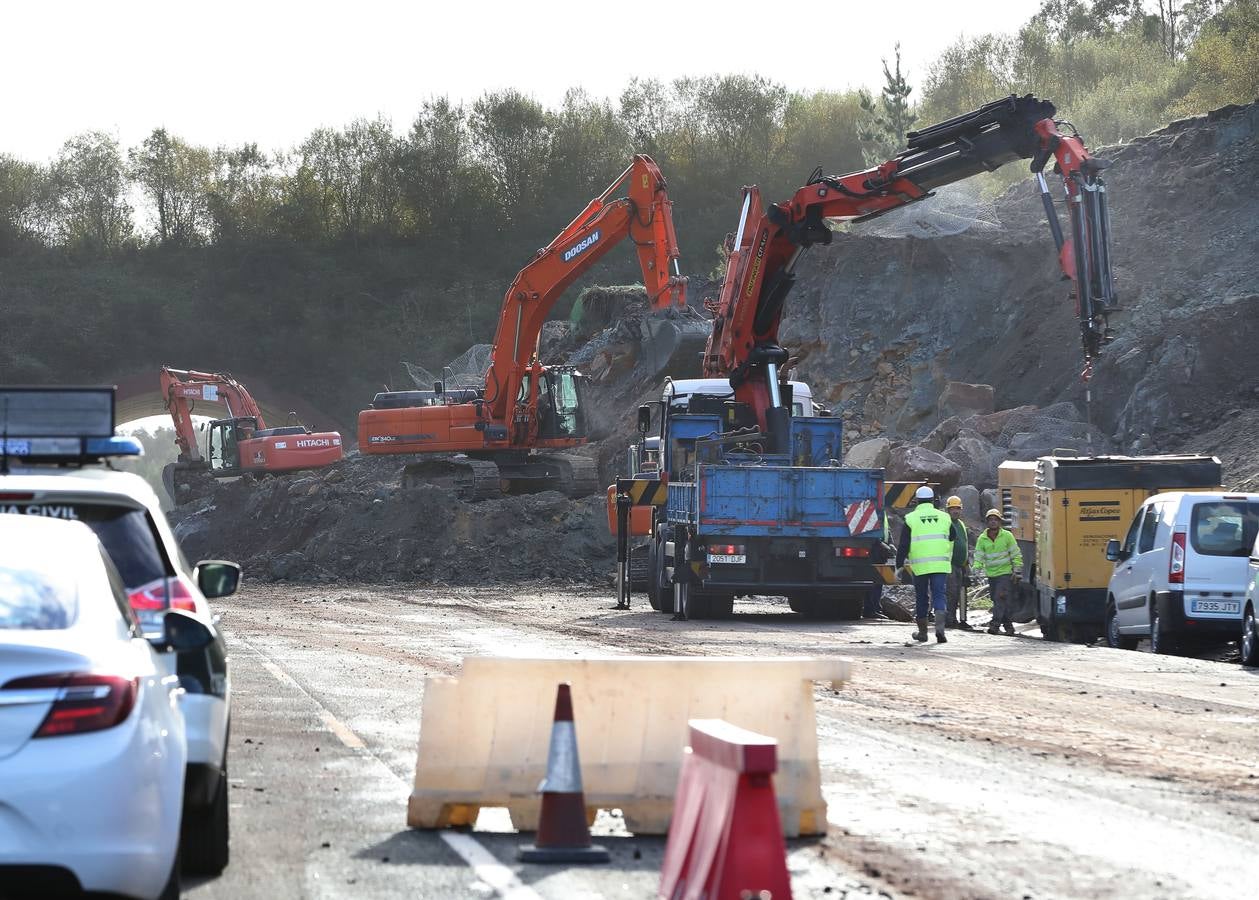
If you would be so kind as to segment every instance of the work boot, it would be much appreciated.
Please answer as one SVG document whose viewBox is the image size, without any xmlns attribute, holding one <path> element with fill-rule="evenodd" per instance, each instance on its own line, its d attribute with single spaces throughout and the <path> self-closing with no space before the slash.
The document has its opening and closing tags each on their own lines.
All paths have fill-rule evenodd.
<svg viewBox="0 0 1259 900">
<path fill-rule="evenodd" d="M 937 643 L 943 643 L 947 642 L 946 631 L 946 626 L 944 621 L 944 616 L 938 616 L 935 627 Z"/>
<path fill-rule="evenodd" d="M 972 631 L 975 628 L 966 621 L 960 621 L 957 627 L 962 630 Z"/>
<path fill-rule="evenodd" d="M 987 633 L 991 635 L 996 635 L 1000 633 L 999 625 L 994 619 L 990 624 L 987 629 Z"/>
<path fill-rule="evenodd" d="M 916 619 L 917 629 L 913 636 L 914 640 L 921 642 L 927 642 L 927 619 Z"/>
<path fill-rule="evenodd" d="M 1011 621 L 1006 621 L 1003 625 L 1004 630 L 1005 634 L 1011 636 L 1015 635 L 1015 630 L 1013 625 Z"/>
<path fill-rule="evenodd" d="M 956 629 L 961 627 L 958 621 L 955 616 L 950 616 L 946 623 L 946 627 L 952 629 Z"/>
</svg>

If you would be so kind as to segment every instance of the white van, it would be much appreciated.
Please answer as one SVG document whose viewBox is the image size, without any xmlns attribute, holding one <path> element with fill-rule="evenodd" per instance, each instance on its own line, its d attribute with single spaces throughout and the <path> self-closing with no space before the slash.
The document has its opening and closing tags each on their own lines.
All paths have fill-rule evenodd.
<svg viewBox="0 0 1259 900">
<path fill-rule="evenodd" d="M 1123 541 L 1110 540 L 1105 555 L 1115 563 L 1108 590 L 1106 618 L 1107 643 L 1114 648 L 1135 649 L 1140 639 L 1148 636 L 1155 653 L 1169 653 L 1182 643 L 1225 643 L 1241 638 L 1249 559 L 1259 531 L 1259 493 L 1171 492 L 1150 496 L 1138 510 Z"/>
</svg>

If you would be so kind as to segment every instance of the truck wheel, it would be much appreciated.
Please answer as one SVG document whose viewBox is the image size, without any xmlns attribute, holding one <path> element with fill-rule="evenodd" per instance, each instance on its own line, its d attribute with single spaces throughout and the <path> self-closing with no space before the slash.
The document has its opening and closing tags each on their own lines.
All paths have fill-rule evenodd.
<svg viewBox="0 0 1259 900">
<path fill-rule="evenodd" d="M 649 546 L 648 577 L 647 591 L 650 605 L 654 610 L 670 614 L 674 612 L 674 594 L 673 585 L 667 581 L 664 570 L 663 537 L 656 537 Z"/>
<path fill-rule="evenodd" d="M 733 617 L 734 596 L 719 596 L 710 599 L 710 606 L 712 617 L 716 619 L 729 619 Z"/>
<path fill-rule="evenodd" d="M 1062 639 L 1056 623 L 1051 619 L 1038 619 L 1042 635 L 1043 640 L 1051 642 L 1060 642 Z"/>
<path fill-rule="evenodd" d="M 688 620 L 708 619 L 712 617 L 712 606 L 711 599 L 699 593 L 691 584 L 684 582 L 679 585 L 679 594 L 681 601 L 682 611 Z"/>
<path fill-rule="evenodd" d="M 1241 642 L 1241 661 L 1242 665 L 1253 667 L 1259 667 L 1259 624 L 1256 620 L 1255 611 L 1253 605 L 1248 605 L 1245 612 L 1243 627 L 1243 634 Z"/>
</svg>

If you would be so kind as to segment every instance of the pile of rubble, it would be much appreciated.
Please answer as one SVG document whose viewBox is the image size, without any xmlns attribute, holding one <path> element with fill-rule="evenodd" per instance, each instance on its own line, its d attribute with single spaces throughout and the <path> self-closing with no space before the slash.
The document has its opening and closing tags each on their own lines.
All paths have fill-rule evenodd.
<svg viewBox="0 0 1259 900">
<path fill-rule="evenodd" d="M 331 581 L 418 581 L 426 584 L 483 585 L 529 581 L 591 584 L 608 582 L 616 554 L 607 530 L 604 501 L 600 495 L 574 501 L 554 491 L 471 503 L 459 500 L 449 491 L 430 485 L 404 490 L 399 485 L 399 461 L 352 456 L 323 471 L 257 480 L 247 478 L 218 483 L 209 497 L 179 506 L 170 514 L 180 544 L 188 558 L 224 557 L 240 561 L 249 577 L 265 580 Z"/>
<path fill-rule="evenodd" d="M 865 468 L 886 468 L 888 480 L 927 480 L 962 498 L 966 519 L 978 523 L 985 509 L 1000 505 L 996 491 L 998 466 L 1008 460 L 1030 460 L 1057 452 L 1096 454 L 1111 452 L 1115 449 L 1102 431 L 1084 421 L 1075 405 L 1066 401 L 1041 408 L 1027 405 L 996 411 L 992 386 L 950 382 L 937 400 L 937 424 L 922 437 L 911 440 L 896 440 L 883 436 L 850 443 L 844 461 L 846 465 Z"/>
</svg>

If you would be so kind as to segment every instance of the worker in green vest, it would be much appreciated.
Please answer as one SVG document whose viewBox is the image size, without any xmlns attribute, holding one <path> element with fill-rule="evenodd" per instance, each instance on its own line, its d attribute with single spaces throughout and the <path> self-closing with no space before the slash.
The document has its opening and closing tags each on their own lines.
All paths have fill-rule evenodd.
<svg viewBox="0 0 1259 900">
<path fill-rule="evenodd" d="M 992 612 L 993 618 L 987 630 L 989 634 L 998 634 L 1003 627 L 1007 635 L 1015 634 L 1012 619 L 1014 600 L 1014 586 L 1021 579 L 1023 564 L 1020 548 L 1011 531 L 1003 527 L 1003 516 L 996 508 L 988 510 L 986 517 L 987 528 L 977 539 L 974 555 L 974 570 L 988 577 L 993 607 Z"/>
<path fill-rule="evenodd" d="M 948 577 L 947 588 L 948 612 L 947 627 L 970 630 L 971 626 L 967 623 L 965 610 L 960 601 L 969 581 L 969 546 L 967 529 L 962 519 L 963 505 L 960 496 L 954 495 L 947 499 L 945 508 L 951 520 L 952 560 L 952 568 Z"/>
<path fill-rule="evenodd" d="M 935 609 L 936 639 L 938 643 L 946 643 L 947 578 L 952 568 L 951 519 L 935 507 L 935 495 L 933 489 L 924 485 L 915 492 L 916 507 L 905 518 L 897 553 L 897 569 L 907 567 L 913 578 L 916 596 L 916 624 L 915 641 L 926 642 L 929 609 Z"/>
</svg>

